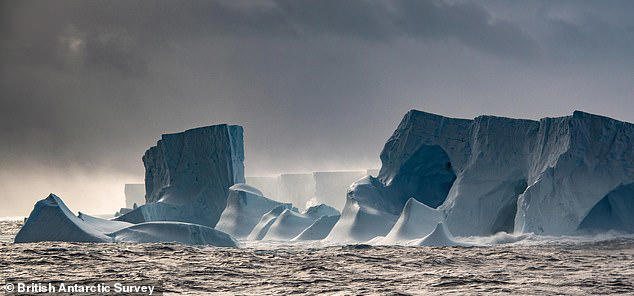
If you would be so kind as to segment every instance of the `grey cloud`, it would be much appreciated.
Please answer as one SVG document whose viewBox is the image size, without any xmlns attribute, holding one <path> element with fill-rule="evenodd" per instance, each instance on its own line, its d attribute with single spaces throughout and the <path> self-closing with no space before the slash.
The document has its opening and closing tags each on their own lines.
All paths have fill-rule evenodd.
<svg viewBox="0 0 634 296">
<path fill-rule="evenodd" d="M 14 198 L 38 198 L 33 192 L 17 186 L 29 187 L 31 175 L 43 180 L 50 174 L 70 174 L 115 180 L 123 175 L 143 176 L 140 156 L 162 133 L 175 132 L 196 126 L 227 122 L 245 125 L 247 174 L 260 174 L 290 171 L 378 167 L 378 152 L 406 110 L 414 108 L 460 117 L 471 117 L 483 113 L 532 118 L 568 114 L 575 108 L 633 121 L 631 38 L 633 23 L 618 6 L 627 11 L 629 3 L 566 2 L 426 1 L 293 1 L 289 0 L 249 1 L 2 1 L 0 11 L 0 152 L 0 183 L 23 195 Z M 603 58 L 607 49 L 611 59 Z"/>
</svg>

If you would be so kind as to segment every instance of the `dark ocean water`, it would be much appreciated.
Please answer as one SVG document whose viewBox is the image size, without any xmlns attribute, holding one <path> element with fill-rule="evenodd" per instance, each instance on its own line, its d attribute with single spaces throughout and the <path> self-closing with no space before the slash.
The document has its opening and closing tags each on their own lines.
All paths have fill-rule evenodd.
<svg viewBox="0 0 634 296">
<path fill-rule="evenodd" d="M 135 282 L 139 281 L 160 282 L 160 287 L 169 294 L 284 295 L 290 294 L 371 295 L 436 295 L 510 294 L 543 295 L 634 294 L 634 237 L 613 237 L 589 239 L 546 239 L 534 238 L 508 244 L 477 247 L 417 247 L 350 245 L 346 246 L 321 246 L 314 244 L 271 244 L 254 245 L 246 242 L 238 249 L 187 246 L 176 244 L 108 244 L 58 243 L 14 244 L 12 240 L 21 222 L 0 221 L 0 288 L 7 283 L 30 282 L 56 282 L 97 283 L 106 281 Z"/>
</svg>

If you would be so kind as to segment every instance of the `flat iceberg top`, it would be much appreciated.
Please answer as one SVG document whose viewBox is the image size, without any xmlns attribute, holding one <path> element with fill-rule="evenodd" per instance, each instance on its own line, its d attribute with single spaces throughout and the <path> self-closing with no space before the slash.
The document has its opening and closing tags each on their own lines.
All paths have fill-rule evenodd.
<svg viewBox="0 0 634 296">
<path fill-rule="evenodd" d="M 634 182 L 634 124 L 579 111 L 567 116 L 536 120 L 518 119 L 484 115 L 471 119 L 456 119 L 411 109 L 404 117 L 386 143 L 380 155 L 382 166 L 377 178 L 381 184 L 376 185 L 380 194 L 354 194 L 360 204 L 382 211 L 396 213 L 390 210 L 390 205 L 400 212 L 399 203 L 389 203 L 395 199 L 385 192 L 404 192 L 407 198 L 414 197 L 427 204 L 438 208 L 444 213 L 446 226 L 453 233 L 460 236 L 487 236 L 500 231 L 557 235 L 574 233 L 593 207 L 607 194 L 620 185 Z M 418 171 L 419 166 L 441 158 L 446 153 L 447 168 L 456 174 L 453 180 L 447 175 L 437 174 L 439 178 L 429 178 L 427 169 Z M 443 153 L 425 153 L 427 157 L 413 162 L 414 156 L 425 147 L 433 147 Z M 444 190 L 428 191 L 435 186 L 447 190 L 445 201 L 435 198 L 429 199 L 432 195 L 411 193 L 428 192 L 443 196 Z"/>
</svg>

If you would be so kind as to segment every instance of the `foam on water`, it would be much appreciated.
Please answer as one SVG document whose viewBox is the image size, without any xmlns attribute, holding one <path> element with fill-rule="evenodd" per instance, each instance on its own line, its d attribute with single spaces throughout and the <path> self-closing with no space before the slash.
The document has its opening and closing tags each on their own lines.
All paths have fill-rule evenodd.
<svg viewBox="0 0 634 296">
<path fill-rule="evenodd" d="M 591 236 L 571 237 L 540 236 L 529 234 L 520 236 L 502 233 L 487 237 L 465 237 L 456 239 L 479 244 L 474 247 L 371 246 L 366 244 L 338 245 L 322 241 L 286 242 L 262 241 L 255 242 L 241 241 L 242 248 L 221 248 L 164 243 L 155 244 L 105 243 L 100 244 L 48 242 L 15 245 L 12 241 L 22 221 L 0 221 L 0 283 L 66 281 L 100 282 L 107 281 L 162 281 L 162 291 L 174 294 L 179 293 L 194 295 L 215 293 L 226 294 L 385 294 L 417 295 L 512 294 L 559 294 L 576 295 L 599 294 L 627 294 L 634 290 L 634 236 L 611 233 Z"/>
</svg>

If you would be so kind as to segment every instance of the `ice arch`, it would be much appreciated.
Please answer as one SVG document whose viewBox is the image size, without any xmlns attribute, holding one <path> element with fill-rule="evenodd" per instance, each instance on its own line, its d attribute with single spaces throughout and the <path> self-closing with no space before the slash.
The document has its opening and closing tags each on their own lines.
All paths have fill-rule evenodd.
<svg viewBox="0 0 634 296">
<path fill-rule="evenodd" d="M 591 209 L 586 217 L 582 221 L 579 227 L 580 230 L 596 230 L 600 231 L 607 230 L 616 230 L 634 233 L 634 182 L 628 184 L 619 186 L 610 192 L 604 197 Z"/>
</svg>

